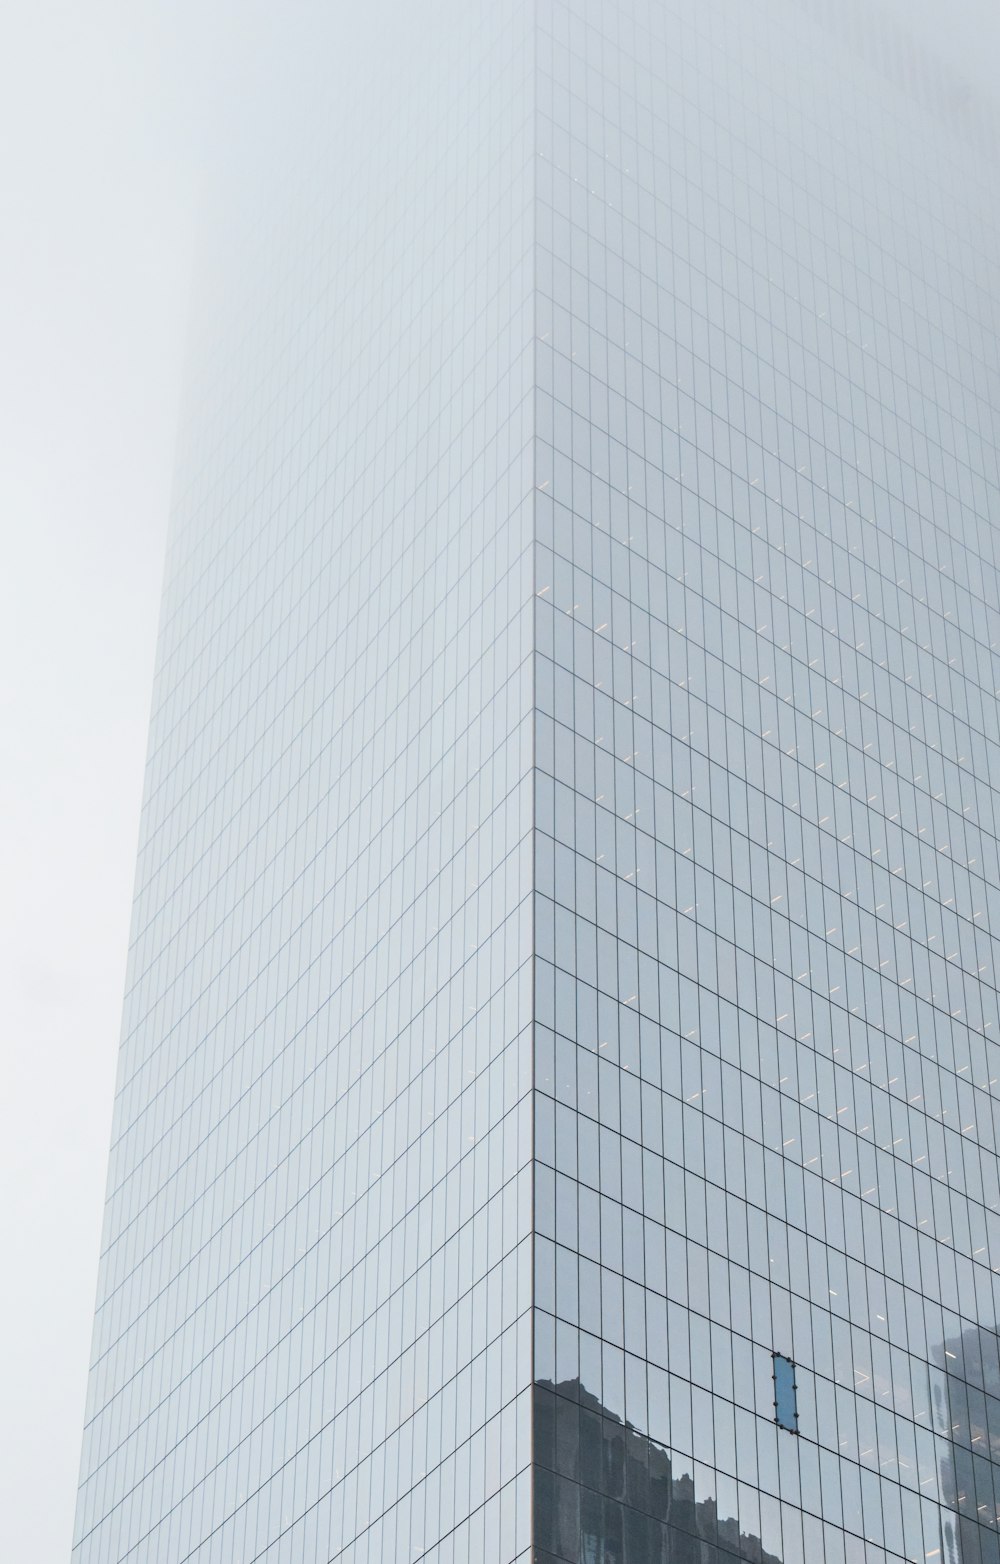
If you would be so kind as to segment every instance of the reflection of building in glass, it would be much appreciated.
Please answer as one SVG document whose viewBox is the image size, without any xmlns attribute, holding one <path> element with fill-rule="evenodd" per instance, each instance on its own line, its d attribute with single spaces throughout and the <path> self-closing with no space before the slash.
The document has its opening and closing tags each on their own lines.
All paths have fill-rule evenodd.
<svg viewBox="0 0 1000 1564">
<path fill-rule="evenodd" d="M 759 1537 L 741 1532 L 738 1518 L 719 1514 L 714 1493 L 696 1493 L 691 1471 L 681 1469 L 664 1447 L 627 1423 L 576 1380 L 568 1382 L 536 1384 L 534 1393 L 535 1527 L 536 1560 L 575 1564 L 724 1564 L 728 1560 L 744 1560 L 751 1564 L 782 1564 L 778 1556 L 764 1548 Z"/>
<path fill-rule="evenodd" d="M 933 1377 L 934 1422 L 943 1435 L 945 1452 L 938 1464 L 942 1510 L 942 1545 L 945 1564 L 996 1564 L 1000 1559 L 1000 1337 L 993 1330 L 971 1327 L 949 1339 L 934 1354 L 934 1362 L 943 1372 Z"/>
</svg>

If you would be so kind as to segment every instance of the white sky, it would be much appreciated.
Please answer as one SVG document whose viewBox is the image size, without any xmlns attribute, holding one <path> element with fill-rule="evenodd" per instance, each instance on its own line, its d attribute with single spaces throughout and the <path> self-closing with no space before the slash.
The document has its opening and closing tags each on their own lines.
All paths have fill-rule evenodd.
<svg viewBox="0 0 1000 1564">
<path fill-rule="evenodd" d="M 190 140 L 176 134 L 184 114 L 176 59 L 165 46 L 168 5 L 31 0 L 0 42 L 0 741 L 0 1190 L 0 1558 L 21 1564 L 55 1564 L 69 1557 L 81 1432 L 159 590 L 198 178 Z"/>
<path fill-rule="evenodd" d="M 293 0 L 288 10 L 257 0 L 34 0 L 10 7 L 0 34 L 0 904 L 0 1558 L 26 1564 L 62 1564 L 69 1556 L 96 1271 L 153 654 L 188 291 L 203 174 L 239 103 L 256 103 L 280 40 L 286 67 L 295 60 L 293 35 L 323 11 L 322 0 Z M 997 75 L 1000 3 L 970 0 L 948 12 L 972 74 Z"/>
</svg>

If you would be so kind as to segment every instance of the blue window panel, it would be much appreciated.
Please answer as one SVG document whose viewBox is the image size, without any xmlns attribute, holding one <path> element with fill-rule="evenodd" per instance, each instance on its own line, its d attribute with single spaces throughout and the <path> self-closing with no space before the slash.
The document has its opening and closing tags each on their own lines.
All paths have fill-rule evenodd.
<svg viewBox="0 0 1000 1564">
<path fill-rule="evenodd" d="M 775 1420 L 783 1429 L 793 1433 L 798 1433 L 797 1386 L 795 1376 L 795 1366 L 792 1360 L 781 1354 L 775 1352 L 772 1356 L 773 1366 Z"/>
</svg>

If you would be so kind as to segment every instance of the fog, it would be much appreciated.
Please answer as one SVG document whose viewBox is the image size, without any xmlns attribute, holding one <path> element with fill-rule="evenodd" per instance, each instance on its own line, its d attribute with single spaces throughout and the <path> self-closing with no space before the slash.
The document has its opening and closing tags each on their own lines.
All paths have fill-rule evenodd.
<svg viewBox="0 0 1000 1564">
<path fill-rule="evenodd" d="M 0 510 L 4 544 L 0 589 L 0 689 L 2 693 L 0 927 L 3 1070 L 0 1119 L 4 1286 L 0 1295 L 3 1400 L 0 1511 L 0 1557 L 41 1564 L 68 1558 L 76 1487 L 161 572 L 190 296 L 206 214 L 233 173 L 248 179 L 308 90 L 336 93 L 373 35 L 415 12 L 386 3 L 357 14 L 347 5 L 225 0 L 98 0 L 84 8 L 57 0 L 8 8 L 0 56 L 0 165 L 4 242 L 0 251 Z M 1000 52 L 1000 6 L 982 1 L 885 0 L 890 11 L 975 94 L 995 98 Z"/>
</svg>

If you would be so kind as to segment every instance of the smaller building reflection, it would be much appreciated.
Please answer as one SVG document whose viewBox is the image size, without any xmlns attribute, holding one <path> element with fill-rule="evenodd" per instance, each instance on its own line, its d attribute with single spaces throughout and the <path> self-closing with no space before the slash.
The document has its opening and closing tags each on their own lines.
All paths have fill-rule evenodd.
<svg viewBox="0 0 1000 1564">
<path fill-rule="evenodd" d="M 663 1447 L 623 1421 L 576 1380 L 557 1383 L 539 1382 L 535 1384 L 535 1558 L 539 1564 L 702 1564 L 726 1564 L 736 1558 L 754 1564 L 781 1564 L 780 1557 L 764 1548 L 759 1537 L 741 1532 L 737 1518 L 719 1515 L 715 1496 L 697 1495 L 689 1472 L 674 1474 L 671 1457 Z"/>
<path fill-rule="evenodd" d="M 939 1481 L 942 1504 L 942 1564 L 1000 1564 L 1000 1342 L 995 1332 L 974 1325 L 946 1341 L 932 1356 L 939 1373 L 932 1377 L 935 1426 L 945 1440 L 947 1453 L 939 1462 Z"/>
</svg>

